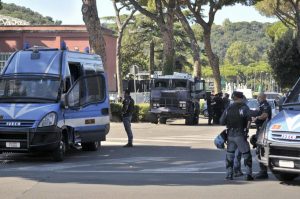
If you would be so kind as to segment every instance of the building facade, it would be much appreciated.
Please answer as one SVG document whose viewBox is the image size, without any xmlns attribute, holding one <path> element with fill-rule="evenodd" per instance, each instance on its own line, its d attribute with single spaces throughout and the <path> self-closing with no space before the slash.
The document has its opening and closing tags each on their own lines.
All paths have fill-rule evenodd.
<svg viewBox="0 0 300 199">
<path fill-rule="evenodd" d="M 23 49 L 25 42 L 31 46 L 43 46 L 53 48 L 60 48 L 61 41 L 65 42 L 69 50 L 79 51 L 83 52 L 85 48 L 89 47 L 89 40 L 87 31 L 85 25 L 48 25 L 46 26 L 43 25 L 39 26 L 0 26 L 0 67 L 3 67 L 5 60 L 7 60 L 9 55 L 15 51 Z M 104 29 L 104 38 L 106 43 L 107 65 L 107 70 L 109 87 L 109 91 L 113 92 L 117 91 L 116 82 L 116 37 L 114 36 L 112 31 L 108 29 Z"/>
</svg>

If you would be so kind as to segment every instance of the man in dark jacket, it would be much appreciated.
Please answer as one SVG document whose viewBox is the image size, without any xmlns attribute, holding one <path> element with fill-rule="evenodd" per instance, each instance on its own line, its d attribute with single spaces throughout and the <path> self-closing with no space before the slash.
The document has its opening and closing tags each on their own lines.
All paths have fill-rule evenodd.
<svg viewBox="0 0 300 199">
<path fill-rule="evenodd" d="M 235 91 L 232 95 L 234 102 L 227 110 L 225 110 L 220 120 L 221 125 L 226 125 L 228 130 L 227 143 L 226 165 L 227 173 L 226 180 L 233 180 L 233 172 L 235 152 L 238 149 L 242 153 L 244 160 L 244 164 L 246 168 L 246 180 L 253 180 L 252 173 L 252 158 L 249 144 L 247 140 L 248 129 L 249 129 L 251 122 L 251 118 L 249 112 L 249 107 L 242 101 L 243 93 Z"/>
<path fill-rule="evenodd" d="M 260 132 L 262 125 L 263 127 L 264 122 L 271 119 L 272 117 L 272 112 L 271 107 L 267 101 L 266 99 L 266 95 L 264 93 L 260 93 L 257 99 L 259 103 L 259 110 L 258 115 L 257 117 L 253 117 L 252 120 L 255 122 L 257 130 L 255 136 L 257 140 L 258 135 Z M 266 179 L 268 178 L 267 167 L 260 163 L 259 166 L 260 166 L 260 170 L 258 174 L 255 177 L 255 179 Z"/>
<path fill-rule="evenodd" d="M 133 134 L 131 128 L 131 124 L 132 116 L 134 108 L 134 101 L 131 97 L 130 95 L 130 91 L 128 90 L 126 90 L 124 94 L 124 98 L 123 102 L 122 113 L 123 122 L 128 138 L 128 143 L 123 147 L 133 147 Z"/>
</svg>

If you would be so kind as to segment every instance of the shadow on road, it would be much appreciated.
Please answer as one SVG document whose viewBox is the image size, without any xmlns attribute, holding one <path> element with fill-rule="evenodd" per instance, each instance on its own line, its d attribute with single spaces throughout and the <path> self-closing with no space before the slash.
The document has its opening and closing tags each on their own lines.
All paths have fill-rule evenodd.
<svg viewBox="0 0 300 199">
<path fill-rule="evenodd" d="M 101 151 L 95 152 L 82 152 L 78 150 L 73 150 L 68 153 L 65 161 L 60 163 L 52 162 L 51 158 L 45 155 L 7 154 L 0 155 L 0 173 L 1 177 L 18 177 L 31 180 L 52 183 L 68 183 L 91 184 L 121 185 L 136 186 L 156 185 L 169 186 L 188 186 L 192 185 L 199 186 L 209 186 L 227 184 L 233 184 L 240 185 L 248 183 L 256 183 L 254 182 L 246 182 L 242 178 L 229 182 L 224 181 L 225 171 L 224 164 L 225 152 L 211 149 L 195 148 L 176 146 L 137 146 L 133 148 L 123 148 L 119 146 L 104 146 Z M 299 186 L 300 180 L 299 179 L 287 185 Z M 275 180 L 273 177 L 269 180 Z"/>
</svg>

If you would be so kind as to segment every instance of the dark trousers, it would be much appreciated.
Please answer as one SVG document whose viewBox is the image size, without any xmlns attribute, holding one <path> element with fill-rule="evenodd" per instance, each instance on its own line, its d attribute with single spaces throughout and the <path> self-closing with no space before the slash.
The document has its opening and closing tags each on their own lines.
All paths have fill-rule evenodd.
<svg viewBox="0 0 300 199">
<path fill-rule="evenodd" d="M 133 134 L 131 128 L 131 122 L 132 116 L 126 116 L 128 117 L 123 117 L 123 121 L 124 127 L 128 137 L 128 143 L 131 143 L 132 145 L 133 139 Z"/>
</svg>

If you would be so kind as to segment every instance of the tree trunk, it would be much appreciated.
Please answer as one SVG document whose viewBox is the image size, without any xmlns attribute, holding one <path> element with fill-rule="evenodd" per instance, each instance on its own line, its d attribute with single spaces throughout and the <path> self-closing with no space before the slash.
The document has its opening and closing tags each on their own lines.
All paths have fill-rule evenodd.
<svg viewBox="0 0 300 199">
<path fill-rule="evenodd" d="M 213 53 L 211 45 L 211 32 L 209 28 L 208 30 L 204 30 L 204 36 L 205 50 L 209 60 L 209 63 L 211 67 L 213 72 L 214 82 L 214 92 L 217 93 L 221 92 L 222 91 L 221 86 L 221 80 L 219 66 L 219 60 L 218 56 Z"/>
<path fill-rule="evenodd" d="M 96 0 L 82 0 L 83 3 L 82 8 L 83 21 L 85 22 L 86 27 L 89 34 L 89 42 L 91 47 L 94 51 L 97 54 L 101 56 L 105 71 L 106 70 L 107 70 L 106 60 L 107 60 L 105 48 L 106 44 L 103 36 L 102 29 L 98 15 L 96 3 Z"/>
<path fill-rule="evenodd" d="M 118 34 L 117 43 L 116 62 L 116 66 L 117 80 L 118 96 L 118 97 L 122 97 L 123 93 L 123 89 L 122 74 L 122 65 L 121 54 L 121 50 L 123 34 L 124 33 L 120 32 Z"/>
<path fill-rule="evenodd" d="M 165 29 L 167 28 L 162 28 L 161 33 L 162 33 L 163 43 L 163 75 L 172 75 L 174 71 L 174 66 L 175 62 L 174 59 L 175 55 L 174 46 L 173 27 L 172 28 L 170 27 L 172 30 L 169 31 Z"/>
<path fill-rule="evenodd" d="M 150 43 L 150 54 L 149 58 L 150 56 L 149 61 L 149 69 L 150 77 L 154 72 L 154 43 L 152 40 Z"/>
<path fill-rule="evenodd" d="M 189 23 L 184 14 L 183 14 L 179 5 L 177 5 L 176 10 L 176 15 L 177 17 L 180 21 L 183 27 L 189 38 L 191 45 L 193 60 L 194 61 L 193 68 L 193 76 L 196 77 L 201 78 L 201 71 L 200 52 L 200 48 L 197 42 L 194 32 L 191 27 Z"/>
<path fill-rule="evenodd" d="M 296 33 L 297 47 L 298 52 L 300 55 L 300 16 L 298 21 L 297 19 L 297 35 Z"/>
</svg>

